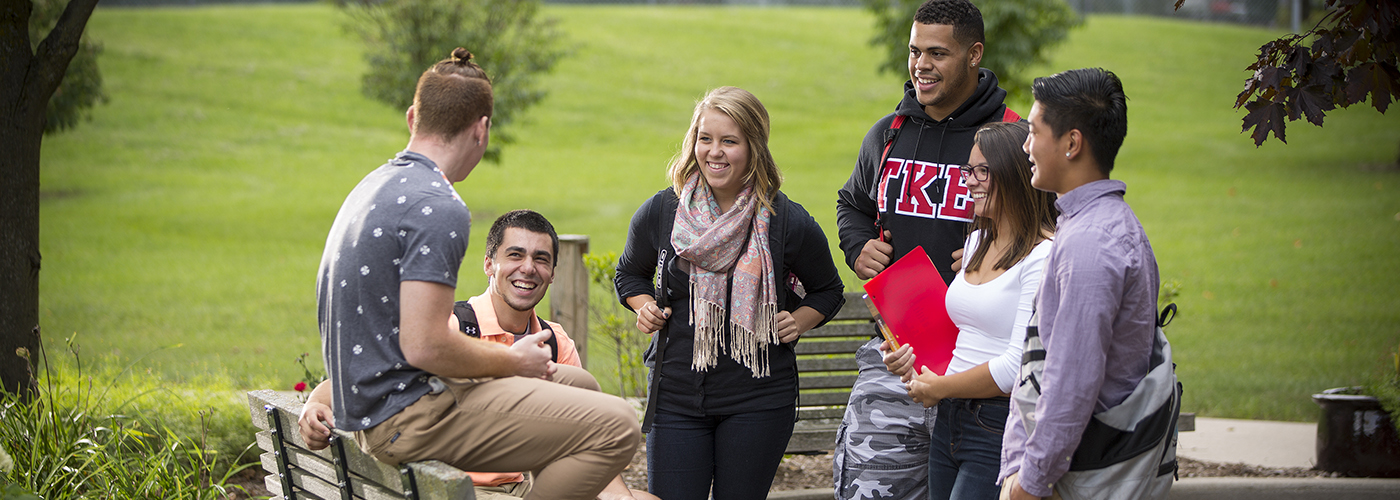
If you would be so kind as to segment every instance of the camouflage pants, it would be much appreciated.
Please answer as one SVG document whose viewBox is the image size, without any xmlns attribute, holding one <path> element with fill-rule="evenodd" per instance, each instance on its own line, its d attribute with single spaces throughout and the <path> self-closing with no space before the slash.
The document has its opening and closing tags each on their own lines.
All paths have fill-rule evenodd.
<svg viewBox="0 0 1400 500">
<path fill-rule="evenodd" d="M 884 366 L 879 348 L 882 339 L 876 338 L 859 348 L 856 355 L 859 372 L 838 435 L 833 463 L 836 499 L 841 500 L 886 499 L 925 499 L 928 495 L 928 469 L 930 432 L 937 409 L 926 409 L 908 397 L 904 384 Z"/>
</svg>

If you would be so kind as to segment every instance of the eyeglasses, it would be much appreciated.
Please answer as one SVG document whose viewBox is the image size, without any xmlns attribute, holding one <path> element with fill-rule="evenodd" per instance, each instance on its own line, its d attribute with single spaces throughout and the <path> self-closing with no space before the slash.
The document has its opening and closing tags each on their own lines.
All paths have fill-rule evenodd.
<svg viewBox="0 0 1400 500">
<path fill-rule="evenodd" d="M 986 182 L 989 177 L 989 167 L 985 164 L 978 165 L 962 165 L 959 168 L 964 179 L 973 178 L 980 182 Z"/>
</svg>

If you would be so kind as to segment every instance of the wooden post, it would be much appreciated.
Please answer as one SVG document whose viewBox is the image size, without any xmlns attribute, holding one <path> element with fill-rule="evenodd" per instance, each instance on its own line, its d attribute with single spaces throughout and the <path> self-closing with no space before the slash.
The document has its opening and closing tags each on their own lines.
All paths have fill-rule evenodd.
<svg viewBox="0 0 1400 500">
<path fill-rule="evenodd" d="M 559 239 L 560 246 L 554 282 L 551 286 L 550 297 L 551 320 L 560 324 L 575 343 L 582 363 L 587 368 L 589 289 L 589 274 L 583 262 L 583 255 L 589 252 L 589 237 L 584 235 L 560 234 Z"/>
</svg>

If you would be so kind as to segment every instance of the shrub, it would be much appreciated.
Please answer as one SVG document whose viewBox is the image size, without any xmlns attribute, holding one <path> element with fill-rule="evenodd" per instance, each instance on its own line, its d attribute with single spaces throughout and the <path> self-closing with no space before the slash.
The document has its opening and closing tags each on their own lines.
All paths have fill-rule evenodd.
<svg viewBox="0 0 1400 500">
<path fill-rule="evenodd" d="M 614 283 L 617 256 L 613 251 L 605 254 L 584 254 L 584 261 L 592 283 L 591 294 L 598 297 L 590 300 L 590 337 L 601 339 L 605 351 L 615 362 L 614 376 L 617 382 L 617 395 L 621 397 L 642 397 L 646 395 L 647 385 L 646 367 L 644 363 L 644 352 L 651 339 L 634 329 L 634 316 L 622 308 L 616 294 Z"/>
<path fill-rule="evenodd" d="M 158 376 L 128 377 L 125 386 L 117 383 L 130 369 L 100 374 L 109 377 L 105 384 L 96 383 L 97 378 L 86 373 L 71 336 L 66 342 L 74 364 L 51 364 L 44 355 L 44 377 L 37 394 L 22 403 L 16 393 L 0 393 L 0 446 L 9 451 L 14 467 L 0 478 L 18 487 L 4 490 L 5 497 L 23 498 L 28 491 L 44 499 L 89 498 L 150 498 L 199 499 L 228 497 L 227 479 L 247 465 L 236 465 L 242 452 L 222 451 L 248 447 L 253 432 L 232 421 L 238 412 L 229 412 L 230 404 L 214 401 L 227 396 L 188 397 L 164 389 Z M 180 411 L 191 404 L 213 404 L 192 414 Z"/>
</svg>

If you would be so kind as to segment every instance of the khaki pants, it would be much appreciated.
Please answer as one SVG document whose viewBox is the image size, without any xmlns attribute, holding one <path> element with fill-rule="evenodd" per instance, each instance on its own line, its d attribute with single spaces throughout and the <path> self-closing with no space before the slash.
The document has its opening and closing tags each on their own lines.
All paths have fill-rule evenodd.
<svg viewBox="0 0 1400 500">
<path fill-rule="evenodd" d="M 640 431 L 635 411 L 622 399 L 599 392 L 597 383 L 587 371 L 560 364 L 552 382 L 518 377 L 491 379 L 443 379 L 445 391 L 426 395 L 395 416 L 374 427 L 355 434 L 362 450 L 389 464 L 435 459 L 465 470 L 485 472 L 533 471 L 534 484 L 526 499 L 592 499 L 629 464 L 639 443 Z"/>
<path fill-rule="evenodd" d="M 530 481 L 527 474 L 526 481 L 514 483 L 507 483 L 496 486 L 474 486 L 475 500 L 514 500 L 522 498 L 530 491 Z"/>
</svg>

